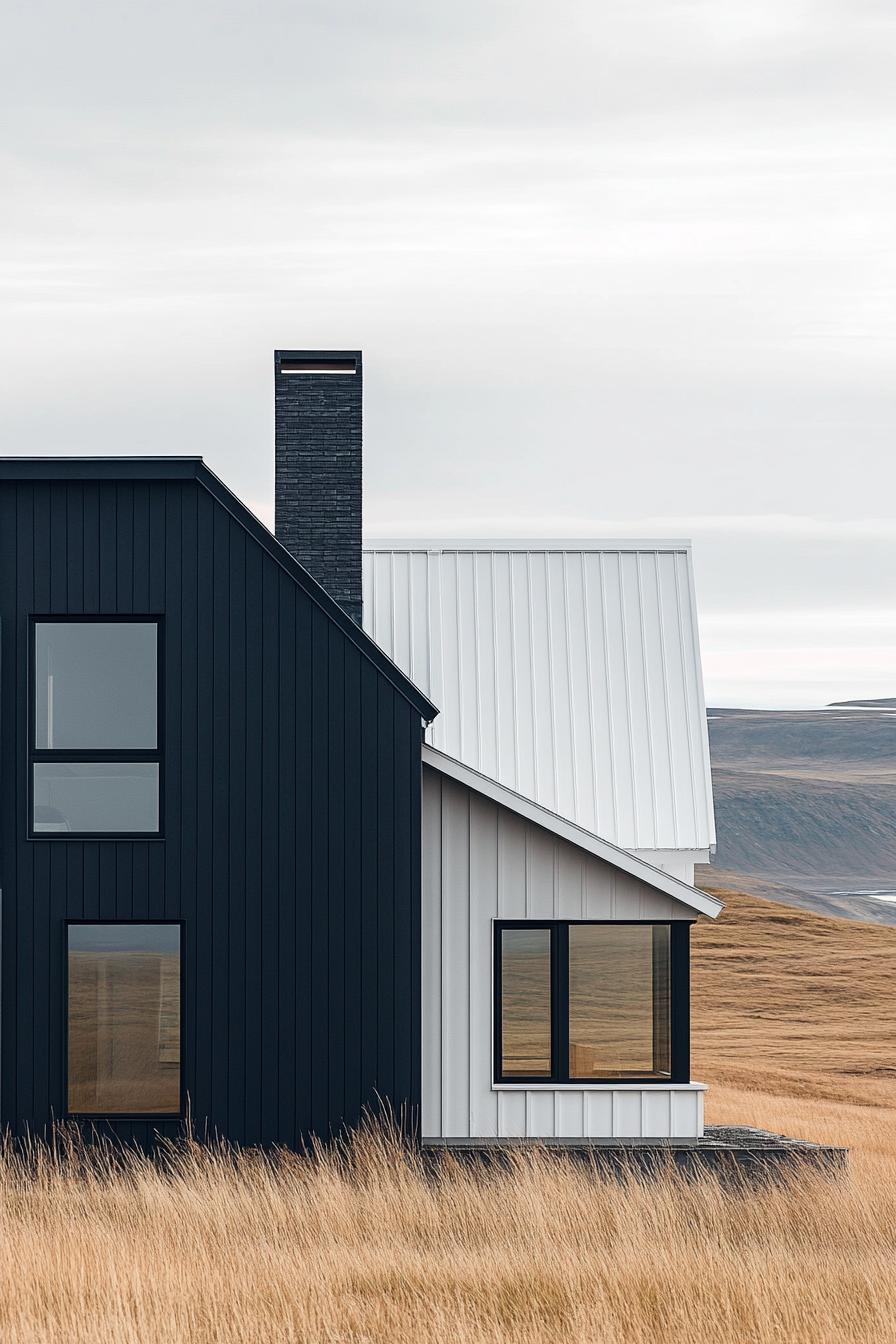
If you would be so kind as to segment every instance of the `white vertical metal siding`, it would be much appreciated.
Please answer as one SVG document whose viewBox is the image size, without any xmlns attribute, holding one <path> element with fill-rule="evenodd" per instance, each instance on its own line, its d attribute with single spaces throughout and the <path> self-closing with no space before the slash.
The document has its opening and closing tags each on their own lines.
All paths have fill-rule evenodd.
<svg viewBox="0 0 896 1344">
<path fill-rule="evenodd" d="M 423 767 L 423 1079 L 422 1112 L 424 1138 L 495 1137 L 692 1137 L 702 1133 L 702 1093 L 698 1086 L 536 1089 L 493 1089 L 493 1022 L 492 926 L 495 918 L 644 919 L 693 918 L 693 910 L 429 767 Z"/>
<path fill-rule="evenodd" d="M 431 745 L 600 836 L 630 850 L 707 850 L 714 841 L 708 748 L 690 555 L 687 545 L 546 544 L 522 550 L 509 545 L 381 543 L 364 554 L 364 628 L 441 709 L 426 738 Z"/>
</svg>

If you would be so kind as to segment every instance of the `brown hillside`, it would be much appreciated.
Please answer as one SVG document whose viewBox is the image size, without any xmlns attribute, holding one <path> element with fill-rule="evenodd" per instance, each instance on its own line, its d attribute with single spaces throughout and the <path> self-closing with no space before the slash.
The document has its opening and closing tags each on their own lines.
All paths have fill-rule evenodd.
<svg viewBox="0 0 896 1344">
<path fill-rule="evenodd" d="M 722 1087 L 773 1095 L 884 1107 L 896 1103 L 896 928 L 829 917 L 724 890 L 714 891 L 727 905 L 717 922 L 701 919 L 693 931 L 693 1076 Z"/>
</svg>

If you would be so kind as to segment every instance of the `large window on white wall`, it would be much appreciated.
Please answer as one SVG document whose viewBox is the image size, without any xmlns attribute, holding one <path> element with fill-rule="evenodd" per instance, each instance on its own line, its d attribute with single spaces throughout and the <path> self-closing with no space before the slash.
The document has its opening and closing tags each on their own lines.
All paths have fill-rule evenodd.
<svg viewBox="0 0 896 1344">
<path fill-rule="evenodd" d="M 31 786 L 31 832 L 34 838 L 75 836 L 114 837 L 155 835 L 160 832 L 159 625 L 157 618 L 55 617 L 32 621 Z"/>
<path fill-rule="evenodd" d="M 688 922 L 501 921 L 495 924 L 495 1080 L 505 1084 L 555 1084 L 689 1081 Z"/>
</svg>

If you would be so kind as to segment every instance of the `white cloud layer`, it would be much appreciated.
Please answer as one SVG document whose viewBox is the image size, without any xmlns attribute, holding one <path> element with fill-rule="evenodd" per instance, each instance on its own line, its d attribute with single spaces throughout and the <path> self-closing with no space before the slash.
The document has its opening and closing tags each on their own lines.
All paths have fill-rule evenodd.
<svg viewBox="0 0 896 1344">
<path fill-rule="evenodd" d="M 882 636 L 855 642 L 836 612 L 887 607 L 896 577 L 894 218 L 896 214 L 896 12 L 882 0 L 558 0 L 460 0 L 447 7 L 392 0 L 274 0 L 262 9 L 243 0 L 122 6 L 107 0 L 38 0 L 9 9 L 0 59 L 2 214 L 0 218 L 0 397 L 6 453 L 197 452 L 262 513 L 271 506 L 271 350 L 276 344 L 365 348 L 367 505 L 370 530 L 504 533 L 693 536 L 706 643 L 709 698 L 851 695 L 872 682 L 886 690 L 893 648 Z M 799 610 L 819 614 L 813 671 L 750 631 L 751 612 Z M 711 642 L 717 615 L 743 631 L 742 659 Z"/>
</svg>

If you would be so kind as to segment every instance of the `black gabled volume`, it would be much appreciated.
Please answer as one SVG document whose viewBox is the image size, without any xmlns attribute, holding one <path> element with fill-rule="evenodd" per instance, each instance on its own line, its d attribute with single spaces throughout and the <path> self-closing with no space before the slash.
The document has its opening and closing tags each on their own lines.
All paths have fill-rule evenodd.
<svg viewBox="0 0 896 1344">
<path fill-rule="evenodd" d="M 0 851 L 3 893 L 0 992 L 0 1121 L 17 1133 L 40 1133 L 65 1111 L 64 923 L 71 919 L 183 922 L 183 1085 L 195 1129 L 250 1143 L 301 1145 L 314 1133 L 326 1138 L 382 1102 L 413 1117 L 419 1109 L 420 717 L 432 715 L 428 702 L 199 462 L 10 462 L 0 464 Z M 34 615 L 154 618 L 162 623 L 163 838 L 28 838 L 29 622 Z M 178 1120 L 125 1121 L 90 1121 L 97 1132 L 144 1141 L 178 1132 Z"/>
</svg>

